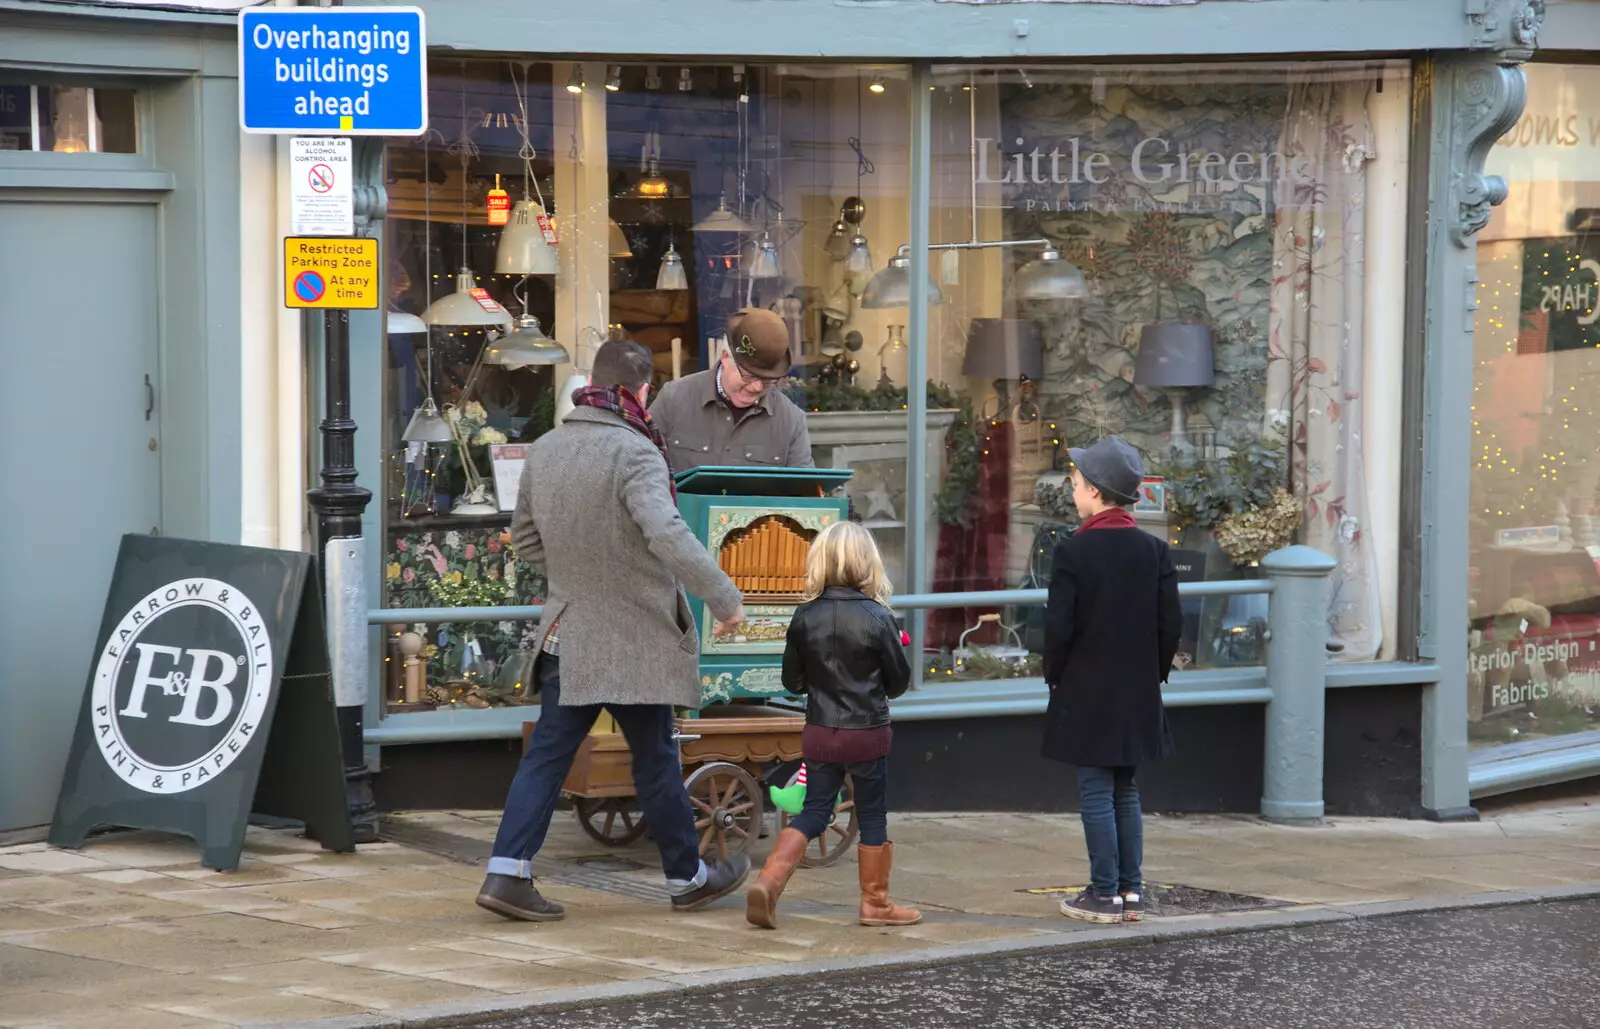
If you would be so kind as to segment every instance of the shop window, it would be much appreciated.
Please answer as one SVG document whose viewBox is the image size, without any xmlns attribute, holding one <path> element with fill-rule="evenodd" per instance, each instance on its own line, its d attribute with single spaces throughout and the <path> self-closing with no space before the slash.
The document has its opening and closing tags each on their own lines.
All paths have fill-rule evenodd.
<svg viewBox="0 0 1600 1029">
<path fill-rule="evenodd" d="M 0 150 L 130 154 L 138 151 L 135 91 L 126 89 L 55 85 L 0 85 Z"/>
<path fill-rule="evenodd" d="M 1600 728 L 1600 458 L 1600 218 L 1600 131 L 1581 99 L 1600 86 L 1600 67 L 1530 63 L 1526 112 L 1490 153 L 1488 171 L 1505 177 L 1511 192 L 1479 237 L 1472 436 L 1469 631 L 1469 737 L 1478 746 L 1542 739 Z"/>
<path fill-rule="evenodd" d="M 431 132 L 388 148 L 389 297 L 385 419 L 384 604 L 395 608 L 539 604 L 546 584 L 510 552 L 508 534 L 523 447 L 552 429 L 564 393 L 606 337 L 625 334 L 654 352 L 657 386 L 717 365 L 729 316 L 746 305 L 773 310 L 790 328 L 791 380 L 774 386 L 806 409 L 816 464 L 852 468 L 851 508 L 877 535 L 897 585 L 906 585 L 906 462 L 909 445 L 905 376 L 881 327 L 854 323 L 847 275 L 863 279 L 909 225 L 905 70 L 832 65 L 537 63 L 479 58 L 435 58 L 429 65 Z M 527 704 L 536 622 L 391 626 L 386 663 L 389 712 Z M 740 461 L 711 457 L 709 429 L 666 426 L 674 466 L 783 460 L 759 442 L 741 448 Z M 885 359 L 891 363 L 887 390 L 874 391 Z M 409 696 L 404 668 L 414 653 L 413 678 Z M 947 413 L 933 437 L 936 461 Z"/>
<path fill-rule="evenodd" d="M 1404 66 L 1321 64 L 1289 67 L 949 68 L 936 72 L 932 242 L 961 244 L 933 253 L 927 373 L 950 417 L 943 463 L 927 497 L 938 523 L 929 551 L 928 583 L 935 592 L 1046 586 L 1056 542 L 1076 526 L 1067 449 L 1118 433 L 1143 452 L 1150 475 L 1133 512 L 1143 528 L 1170 541 L 1182 581 L 1253 578 L 1265 553 L 1297 541 L 1338 558 L 1329 631 L 1343 658 L 1372 658 L 1380 650 L 1382 617 L 1363 453 L 1364 214 L 1373 148 L 1369 109 L 1376 93 L 1405 98 Z M 1000 625 L 978 621 L 984 610 L 934 612 L 929 618 L 926 671 L 929 680 L 1040 675 L 1042 608 L 1003 610 Z M 1268 598 L 1253 596 L 1187 602 L 1181 668 L 1263 664 Z M 871 340 L 887 340 L 884 374 L 903 377 L 906 358 L 892 343 L 907 314 L 903 285 L 894 304 L 872 303 L 873 283 L 853 310 L 853 326 Z"/>
</svg>

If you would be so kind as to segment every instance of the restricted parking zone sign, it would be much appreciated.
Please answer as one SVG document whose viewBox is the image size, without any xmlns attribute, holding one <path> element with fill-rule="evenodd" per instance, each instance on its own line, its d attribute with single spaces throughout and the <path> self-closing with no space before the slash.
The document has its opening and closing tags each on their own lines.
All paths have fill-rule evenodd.
<svg viewBox="0 0 1600 1029">
<path fill-rule="evenodd" d="M 289 237 L 284 240 L 284 305 L 290 309 L 371 310 L 379 307 L 379 243 L 373 238 Z"/>
</svg>

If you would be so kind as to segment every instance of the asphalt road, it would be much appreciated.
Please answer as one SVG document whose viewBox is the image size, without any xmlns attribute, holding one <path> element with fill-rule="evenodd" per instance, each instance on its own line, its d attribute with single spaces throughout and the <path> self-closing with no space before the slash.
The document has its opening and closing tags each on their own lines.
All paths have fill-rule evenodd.
<svg viewBox="0 0 1600 1029">
<path fill-rule="evenodd" d="M 1433 1029 L 1437 1027 L 1570 1029 L 1600 1026 L 1600 899 L 1433 913 L 1128 947 L 1086 950 L 806 982 L 790 982 L 684 998 L 633 1002 L 594 1009 L 484 1021 L 483 1029 L 765 1029 L 837 1029 L 854 1025 L 880 1029 L 1036 1029 L 1044 1026 L 1077 1029 L 1161 1029 L 1192 1026 L 1207 1029 Z"/>
</svg>

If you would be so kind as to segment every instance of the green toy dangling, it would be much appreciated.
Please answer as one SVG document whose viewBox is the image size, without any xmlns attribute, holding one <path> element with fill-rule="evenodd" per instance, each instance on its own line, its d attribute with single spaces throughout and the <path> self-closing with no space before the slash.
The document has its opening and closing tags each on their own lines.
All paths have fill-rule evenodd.
<svg viewBox="0 0 1600 1029">
<path fill-rule="evenodd" d="M 769 785 L 769 795 L 775 808 L 792 817 L 797 816 L 803 809 L 806 790 L 806 766 L 802 763 L 794 782 L 783 788 Z"/>
</svg>

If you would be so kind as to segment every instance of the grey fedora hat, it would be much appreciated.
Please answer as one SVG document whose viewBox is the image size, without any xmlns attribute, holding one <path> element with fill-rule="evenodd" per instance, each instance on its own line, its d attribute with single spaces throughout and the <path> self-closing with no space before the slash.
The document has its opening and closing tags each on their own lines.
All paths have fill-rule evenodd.
<svg viewBox="0 0 1600 1029">
<path fill-rule="evenodd" d="M 1145 468 L 1142 458 L 1134 447 L 1118 436 L 1112 435 L 1098 441 L 1088 448 L 1069 448 L 1070 460 L 1088 482 L 1107 495 L 1107 499 L 1126 504 L 1137 502 L 1141 483 L 1145 476 Z"/>
</svg>

